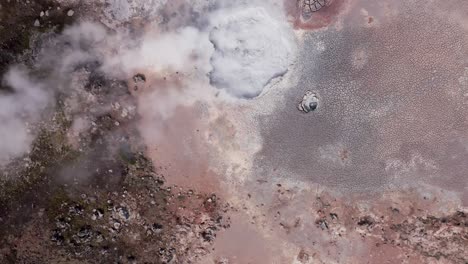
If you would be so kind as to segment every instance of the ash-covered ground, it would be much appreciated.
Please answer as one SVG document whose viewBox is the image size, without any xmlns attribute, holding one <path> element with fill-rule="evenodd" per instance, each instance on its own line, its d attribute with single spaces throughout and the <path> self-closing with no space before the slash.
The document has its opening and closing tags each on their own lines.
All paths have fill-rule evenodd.
<svg viewBox="0 0 468 264">
<path fill-rule="evenodd" d="M 204 264 L 337 263 L 468 263 L 468 133 L 468 105 L 468 2 L 461 0 L 436 1 L 304 0 L 98 0 L 0 0 L 0 263 L 200 263 Z"/>
</svg>

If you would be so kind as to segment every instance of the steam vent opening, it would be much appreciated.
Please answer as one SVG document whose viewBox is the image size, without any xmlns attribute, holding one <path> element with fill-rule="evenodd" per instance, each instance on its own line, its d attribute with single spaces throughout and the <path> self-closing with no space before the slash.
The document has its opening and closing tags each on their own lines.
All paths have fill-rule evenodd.
<svg viewBox="0 0 468 264">
<path fill-rule="evenodd" d="M 316 93 L 315 93 L 311 91 L 307 91 L 305 95 L 303 96 L 302 100 L 298 106 L 298 109 L 303 112 L 306 113 L 308 113 L 317 109 L 319 103 L 319 99 Z"/>
<path fill-rule="evenodd" d="M 305 13 L 306 12 L 317 12 L 328 4 L 329 0 L 302 0 L 302 7 Z"/>
</svg>

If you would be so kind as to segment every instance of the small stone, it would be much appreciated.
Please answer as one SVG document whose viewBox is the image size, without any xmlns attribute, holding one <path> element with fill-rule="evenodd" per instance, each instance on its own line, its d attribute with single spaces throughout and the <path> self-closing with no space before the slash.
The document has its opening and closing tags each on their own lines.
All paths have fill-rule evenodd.
<svg viewBox="0 0 468 264">
<path fill-rule="evenodd" d="M 216 195 L 213 195 L 207 199 L 206 202 L 211 203 L 215 203 L 217 198 Z"/>
<path fill-rule="evenodd" d="M 45 15 L 44 11 L 41 11 L 40 13 L 40 17 L 43 17 Z"/>
<path fill-rule="evenodd" d="M 96 238 L 96 242 L 99 243 L 103 242 L 104 240 L 104 238 L 102 234 L 97 234 Z"/>
<path fill-rule="evenodd" d="M 123 219 L 128 220 L 130 217 L 130 213 L 126 207 L 120 207 L 119 209 L 118 207 L 118 212 L 120 217 Z"/>
<path fill-rule="evenodd" d="M 161 224 L 155 223 L 154 223 L 151 228 L 154 233 L 159 234 L 161 231 L 162 233 L 163 226 Z"/>
<path fill-rule="evenodd" d="M 334 220 L 337 220 L 338 219 L 338 215 L 334 213 L 330 213 L 330 217 Z"/>
<path fill-rule="evenodd" d="M 123 118 L 127 117 L 128 115 L 128 110 L 124 108 L 122 111 L 121 116 Z"/>
<path fill-rule="evenodd" d="M 67 17 L 68 16 L 70 17 L 74 15 L 74 11 L 73 10 L 69 10 L 67 13 Z"/>
<path fill-rule="evenodd" d="M 82 226 L 77 234 L 78 237 L 81 238 L 88 238 L 92 235 L 91 226 L 87 225 L 86 226 Z"/>
<path fill-rule="evenodd" d="M 40 26 L 40 22 L 37 18 L 34 23 L 35 28 L 36 27 L 39 27 Z"/>
<path fill-rule="evenodd" d="M 143 74 L 140 73 L 136 74 L 133 78 L 134 82 L 137 83 L 142 83 L 146 82 L 146 76 Z"/>
<path fill-rule="evenodd" d="M 98 208 L 99 209 L 93 209 L 93 213 L 91 217 L 92 221 L 93 220 L 101 219 L 103 216 L 104 212 L 103 210 Z"/>
<path fill-rule="evenodd" d="M 77 205 L 71 206 L 69 208 L 69 213 L 72 214 L 77 215 L 81 215 L 83 213 L 84 209 L 80 204 L 75 204 Z"/>
<path fill-rule="evenodd" d="M 307 91 L 303 97 L 301 102 L 298 107 L 299 110 L 303 112 L 308 113 L 317 109 L 319 101 L 319 98 L 318 98 L 316 93 L 309 91 Z"/>
<path fill-rule="evenodd" d="M 214 231 L 211 229 L 209 228 L 205 230 L 200 233 L 200 234 L 205 241 L 208 242 L 213 241 L 215 237 Z"/>
<path fill-rule="evenodd" d="M 54 230 L 51 237 L 51 241 L 56 242 L 57 245 L 61 245 L 65 240 L 65 239 L 61 232 L 59 231 L 61 230 Z"/>
<path fill-rule="evenodd" d="M 321 219 L 317 221 L 318 226 L 323 230 L 325 230 L 329 228 L 328 224 L 325 219 Z"/>
</svg>

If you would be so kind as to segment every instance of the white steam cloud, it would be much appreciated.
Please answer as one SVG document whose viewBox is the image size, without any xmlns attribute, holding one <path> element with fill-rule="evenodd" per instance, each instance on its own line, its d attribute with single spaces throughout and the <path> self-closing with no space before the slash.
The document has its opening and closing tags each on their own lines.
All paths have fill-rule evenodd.
<svg viewBox="0 0 468 264">
<path fill-rule="evenodd" d="M 146 35 L 137 47 L 123 48 L 116 55 L 106 59 L 104 66 L 104 71 L 108 73 L 116 72 L 114 70 L 121 70 L 127 73 L 133 73 L 139 69 L 148 69 L 154 72 L 164 73 L 173 72 L 191 72 L 195 67 L 203 72 L 208 72 L 212 69 L 209 63 L 209 58 L 213 48 L 208 39 L 206 34 L 192 27 L 185 27 L 187 28 L 178 29 L 173 32 L 155 36 L 151 34 Z"/>
<path fill-rule="evenodd" d="M 212 62 L 214 70 L 211 75 L 214 84 L 227 90 L 235 96 L 252 98 L 259 95 L 272 78 L 284 75 L 293 61 L 295 47 L 293 37 L 284 22 L 276 20 L 263 7 L 251 7 L 235 10 L 229 13 L 219 12 L 212 19 L 214 28 L 211 32 L 210 37 L 216 48 L 212 58 Z"/>
<path fill-rule="evenodd" d="M 48 106 L 52 99 L 51 95 L 46 89 L 44 84 L 30 78 L 25 70 L 15 67 L 10 70 L 4 77 L 4 82 L 13 90 L 0 95 L 0 165 L 7 163 L 10 158 L 21 155 L 28 151 L 31 143 L 35 137 L 29 132 L 29 124 L 36 122 L 40 119 L 42 111 Z"/>
<path fill-rule="evenodd" d="M 78 66 L 90 62 L 98 62 L 101 70 L 107 77 L 128 80 L 137 73 L 146 73 L 148 81 L 146 85 L 157 93 L 147 95 L 152 100 L 141 100 L 142 107 L 148 111 L 153 111 L 164 119 L 168 117 L 177 106 L 190 104 L 205 97 L 207 87 L 215 94 L 217 89 L 223 89 L 234 97 L 251 98 L 259 95 L 270 80 L 285 73 L 294 60 L 295 50 L 294 34 L 280 8 L 265 3 L 239 2 L 239 4 L 219 5 L 217 10 L 205 15 L 207 23 L 196 23 L 162 32 L 160 27 L 151 26 L 142 34 L 136 36 L 124 28 L 115 28 L 112 32 L 104 26 L 93 22 L 83 22 L 68 28 L 52 42 L 52 47 L 44 48 L 38 57 L 37 67 L 48 68 L 50 75 L 44 83 L 49 84 L 51 90 L 77 89 L 70 84 L 71 76 Z M 3 78 L 16 91 L 11 94 L 0 95 L 0 120 L 2 124 L 0 131 L 0 160 L 26 153 L 33 138 L 27 131 L 26 122 L 35 122 L 39 120 L 41 110 L 53 101 L 53 93 L 45 89 L 41 83 L 31 80 L 27 73 L 14 68 Z M 136 9 L 122 1 L 114 1 L 116 9 L 114 13 L 122 15 L 127 21 Z M 164 82 L 155 81 L 175 74 L 179 76 L 176 81 Z M 186 5 L 193 5 L 200 10 L 200 0 Z M 165 1 L 156 1 L 158 6 L 164 6 Z M 165 92 L 161 92 L 160 86 L 164 86 Z"/>
</svg>

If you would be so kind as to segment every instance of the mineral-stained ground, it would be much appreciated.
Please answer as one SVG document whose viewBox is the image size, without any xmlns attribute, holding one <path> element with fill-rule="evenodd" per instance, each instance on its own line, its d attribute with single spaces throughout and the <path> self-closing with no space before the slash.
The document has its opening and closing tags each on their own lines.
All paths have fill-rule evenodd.
<svg viewBox="0 0 468 264">
<path fill-rule="evenodd" d="M 57 95 L 57 103 L 45 119 L 30 128 L 38 132 L 29 153 L 13 160 L 2 168 L 0 179 L 0 263 L 192 263 L 209 251 L 217 232 L 229 226 L 229 221 L 225 213 L 229 208 L 226 203 L 211 193 L 201 193 L 164 184 L 164 177 L 148 158 L 143 153 L 145 149 L 139 142 L 134 123 L 136 118 L 135 103 L 125 82 L 106 78 L 95 71 L 96 65 L 86 64 L 75 70 L 86 76 L 82 90 Z M 35 59 L 34 54 L 43 34 L 56 34 L 68 23 L 72 23 L 73 17 L 66 15 L 73 7 L 50 1 L 2 1 L 0 7 L 0 34 L 1 74 L 5 72 L 8 66 L 16 62 L 33 65 Z M 92 118 L 92 126 L 74 133 L 72 121 L 78 113 L 82 118 Z M 94 114 L 95 104 L 107 110 Z M 4 84 L 1 89 L 7 93 L 10 88 Z M 41 26 L 34 26 L 35 20 L 40 20 Z M 91 104 L 86 99 L 90 97 L 95 98 Z M 46 11 L 48 15 L 41 18 L 41 13 Z"/>
<path fill-rule="evenodd" d="M 468 5 L 466 1 L 389 1 L 349 0 L 306 1 L 284 0 L 247 1 L 121 0 L 84 1 L 74 0 L 0 0 L 0 175 L 0 263 L 200 263 L 204 264 L 337 263 L 468 263 L 468 104 Z"/>
</svg>

